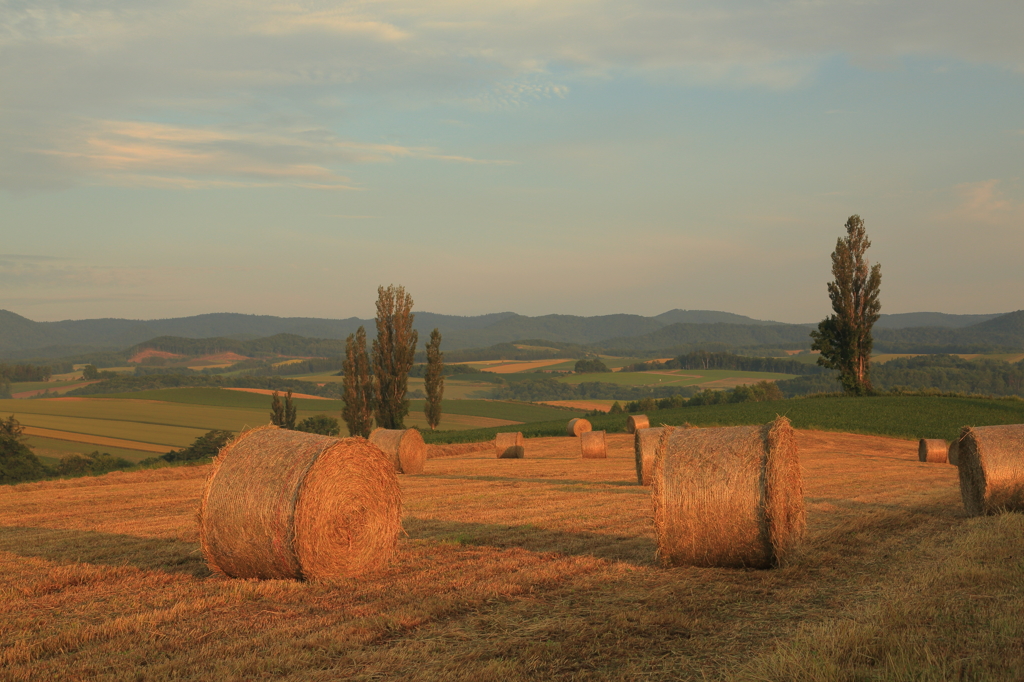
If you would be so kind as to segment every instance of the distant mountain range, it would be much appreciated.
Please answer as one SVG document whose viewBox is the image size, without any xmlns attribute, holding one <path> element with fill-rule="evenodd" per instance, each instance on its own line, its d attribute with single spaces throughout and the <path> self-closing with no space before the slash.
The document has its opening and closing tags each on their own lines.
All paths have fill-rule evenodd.
<svg viewBox="0 0 1024 682">
<path fill-rule="evenodd" d="M 816 324 L 786 324 L 717 311 L 692 311 L 675 309 L 652 317 L 624 314 L 585 317 L 568 315 L 524 316 L 509 312 L 467 317 L 415 312 L 415 324 L 423 341 L 434 327 L 441 329 L 445 350 L 489 347 L 496 344 L 532 339 L 589 346 L 596 349 L 647 352 L 704 346 L 721 348 L 809 348 L 809 333 Z M 375 328 L 373 319 L 290 318 L 224 313 L 145 321 L 109 318 L 38 323 L 9 311 L 0 310 L 0 358 L 11 360 L 30 358 L 58 358 L 104 350 L 121 351 L 159 337 L 249 340 L 287 334 L 315 339 L 343 339 L 363 325 L 371 337 Z M 883 315 L 875 327 L 875 349 L 885 352 L 977 352 L 1024 349 L 1024 310 L 1012 313 L 984 315 L 954 315 L 927 312 Z"/>
</svg>

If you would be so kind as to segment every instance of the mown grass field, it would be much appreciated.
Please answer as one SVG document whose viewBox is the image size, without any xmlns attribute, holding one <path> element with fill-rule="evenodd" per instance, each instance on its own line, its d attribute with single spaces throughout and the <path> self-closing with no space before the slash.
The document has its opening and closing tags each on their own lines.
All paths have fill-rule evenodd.
<svg viewBox="0 0 1024 682">
<path fill-rule="evenodd" d="M 335 583 L 232 580 L 210 574 L 199 553 L 194 513 L 209 467 L 188 467 L 0 488 L 0 670 L 5 680 L 88 679 L 115 680 L 215 679 L 475 681 L 600 680 L 860 681 L 1019 680 L 1024 661 L 1024 514 L 967 519 L 960 503 L 954 466 L 917 463 L 914 442 L 889 438 L 804 431 L 798 434 L 808 511 L 808 537 L 783 567 L 766 571 L 658 567 L 656 560 L 650 493 L 636 484 L 630 436 L 611 435 L 608 460 L 580 460 L 577 438 L 528 439 L 525 460 L 496 460 L 491 451 L 428 461 L 424 476 L 401 476 L 404 529 L 394 564 L 379 572 Z"/>
</svg>

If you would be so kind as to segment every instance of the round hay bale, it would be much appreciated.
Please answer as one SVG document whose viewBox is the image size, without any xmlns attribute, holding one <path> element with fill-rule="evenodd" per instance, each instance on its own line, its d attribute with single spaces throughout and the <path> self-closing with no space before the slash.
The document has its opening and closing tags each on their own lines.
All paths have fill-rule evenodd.
<svg viewBox="0 0 1024 682">
<path fill-rule="evenodd" d="M 419 474 L 423 472 L 427 454 L 426 445 L 419 431 L 415 429 L 395 430 L 378 428 L 371 433 L 368 440 L 392 458 L 396 472 L 406 474 Z"/>
<path fill-rule="evenodd" d="M 941 463 L 946 463 L 948 458 L 948 445 L 944 440 L 938 439 L 921 439 L 919 443 L 918 456 L 920 462 Z"/>
<path fill-rule="evenodd" d="M 787 418 L 780 417 L 767 425 L 693 429 L 666 427 L 662 429 L 652 476 L 652 493 L 659 559 L 664 566 L 690 565 L 698 566 L 767 568 L 776 565 L 796 544 L 803 535 L 806 525 L 801 473 L 794 433 Z"/>
<path fill-rule="evenodd" d="M 640 429 L 646 429 L 650 427 L 650 423 L 648 417 L 645 415 L 630 415 L 627 420 L 627 431 L 634 434 Z"/>
<path fill-rule="evenodd" d="M 580 435 L 581 453 L 583 458 L 607 458 L 607 449 L 606 444 L 605 431 L 586 431 Z"/>
<path fill-rule="evenodd" d="M 220 451 L 206 484 L 198 513 L 200 546 L 211 570 L 232 578 L 285 579 L 324 579 L 352 577 L 385 565 L 394 555 L 401 523 L 401 493 L 392 462 L 381 450 L 361 438 L 337 438 L 269 427 L 244 432 Z"/>
<path fill-rule="evenodd" d="M 660 440 L 663 428 L 642 428 L 637 430 L 634 435 L 634 445 L 637 477 L 639 485 L 646 486 L 651 485 L 654 462 L 658 444 Z"/>
<path fill-rule="evenodd" d="M 947 461 L 950 465 L 957 466 L 959 465 L 959 439 L 954 439 L 950 444 L 947 453 Z"/>
<path fill-rule="evenodd" d="M 1003 511 L 1024 511 L 1024 424 L 978 427 L 964 427 L 959 438 L 958 452 L 960 489 L 965 508 L 970 515 L 992 514 Z"/>
<path fill-rule="evenodd" d="M 524 438 L 521 432 L 496 433 L 495 444 L 497 458 L 524 458 L 525 454 Z"/>
<path fill-rule="evenodd" d="M 588 420 L 580 418 L 574 418 L 568 422 L 567 431 L 568 435 L 578 437 L 583 433 L 593 430 L 591 424 Z"/>
</svg>

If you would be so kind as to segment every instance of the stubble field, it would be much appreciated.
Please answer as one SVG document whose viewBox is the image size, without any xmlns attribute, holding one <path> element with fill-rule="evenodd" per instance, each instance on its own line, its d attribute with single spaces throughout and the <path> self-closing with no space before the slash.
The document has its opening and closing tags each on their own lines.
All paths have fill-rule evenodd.
<svg viewBox="0 0 1024 682">
<path fill-rule="evenodd" d="M 610 433 L 608 460 L 580 460 L 576 438 L 530 438 L 525 460 L 495 460 L 492 450 L 427 461 L 425 475 L 400 477 L 404 500 L 404 529 L 395 563 L 379 573 L 336 583 L 231 580 L 209 575 L 198 550 L 194 511 L 209 467 L 168 469 L 13 486 L 0 489 L 0 676 L 5 679 L 430 680 L 640 679 L 859 680 L 1017 679 L 1024 663 L 1024 514 L 968 519 L 960 503 L 954 466 L 917 463 L 915 442 L 885 437 L 798 431 L 809 521 L 808 541 L 782 568 L 766 571 L 658 567 L 648 490 L 636 485 L 631 436 Z"/>
</svg>

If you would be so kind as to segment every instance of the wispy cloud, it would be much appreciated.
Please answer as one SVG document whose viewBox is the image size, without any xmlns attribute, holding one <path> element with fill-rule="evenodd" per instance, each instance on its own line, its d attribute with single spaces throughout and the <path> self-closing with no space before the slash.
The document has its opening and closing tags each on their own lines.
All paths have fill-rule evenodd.
<svg viewBox="0 0 1024 682">
<path fill-rule="evenodd" d="M 430 147 L 411 147 L 394 144 L 373 144 L 344 140 L 323 129 L 297 129 L 287 130 L 186 126 L 147 122 L 98 120 L 80 122 L 63 130 L 60 143 L 49 147 L 21 147 L 21 155 L 55 158 L 66 172 L 92 184 L 183 189 L 286 186 L 333 190 L 358 190 L 360 186 L 334 169 L 339 165 L 388 162 L 405 158 L 428 159 L 449 162 L 480 164 L 508 163 L 500 160 L 484 160 L 451 154 Z"/>
<path fill-rule="evenodd" d="M 968 222 L 1020 227 L 1024 222 L 1024 203 L 1015 201 L 1005 195 L 999 179 L 991 179 L 986 181 L 960 184 L 955 187 L 955 193 L 960 201 L 953 214 L 955 218 Z"/>
</svg>

